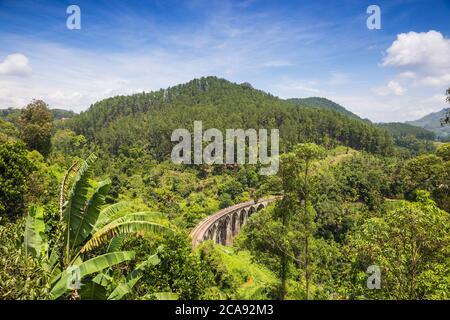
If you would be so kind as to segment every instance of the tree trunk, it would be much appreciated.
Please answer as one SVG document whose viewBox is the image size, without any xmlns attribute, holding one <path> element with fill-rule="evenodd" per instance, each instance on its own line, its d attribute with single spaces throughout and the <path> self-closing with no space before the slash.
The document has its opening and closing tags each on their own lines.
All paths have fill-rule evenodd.
<svg viewBox="0 0 450 320">
<path fill-rule="evenodd" d="M 309 245 L 308 237 L 306 237 L 305 240 L 305 273 L 306 291 L 306 299 L 308 300 L 310 299 L 309 280 L 309 269 L 308 271 L 309 258 L 308 253 L 309 255 L 308 248 L 308 243 Z"/>
</svg>

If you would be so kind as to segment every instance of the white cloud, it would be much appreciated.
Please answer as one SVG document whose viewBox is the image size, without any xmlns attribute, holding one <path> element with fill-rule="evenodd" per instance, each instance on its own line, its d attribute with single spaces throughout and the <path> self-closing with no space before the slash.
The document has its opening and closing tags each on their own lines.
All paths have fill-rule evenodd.
<svg viewBox="0 0 450 320">
<path fill-rule="evenodd" d="M 390 80 L 387 85 L 382 87 L 373 88 L 372 91 L 377 94 L 381 96 L 386 96 L 390 95 L 403 96 L 407 90 L 401 86 L 401 84 L 396 81 Z"/>
<path fill-rule="evenodd" d="M 26 56 L 20 53 L 14 53 L 8 55 L 0 64 L 0 75 L 25 76 L 31 75 L 32 69 Z"/>
<path fill-rule="evenodd" d="M 383 60 L 382 65 L 386 67 L 393 67 L 398 68 L 401 72 L 399 77 L 410 79 L 412 84 L 420 85 L 439 86 L 447 85 L 450 81 L 450 39 L 446 38 L 438 31 L 430 30 L 432 31 L 418 33 L 411 31 L 412 32 L 398 34 L 397 38 L 387 50 L 385 58 Z"/>
</svg>

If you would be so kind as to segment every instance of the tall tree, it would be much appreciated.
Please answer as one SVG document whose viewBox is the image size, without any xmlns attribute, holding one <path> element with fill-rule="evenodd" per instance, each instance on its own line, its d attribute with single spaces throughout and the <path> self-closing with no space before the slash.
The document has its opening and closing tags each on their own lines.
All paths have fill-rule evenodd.
<svg viewBox="0 0 450 320">
<path fill-rule="evenodd" d="M 310 299 L 310 241 L 316 230 L 315 221 L 315 211 L 312 202 L 312 195 L 314 191 L 313 172 L 313 163 L 324 156 L 325 150 L 321 147 L 312 143 L 304 143 L 296 146 L 293 151 L 282 158 L 285 164 L 285 168 L 282 171 L 285 195 L 283 201 L 288 202 L 293 211 L 292 219 L 291 223 L 295 226 L 293 229 L 297 239 L 292 244 L 295 260 L 303 264 L 304 274 L 306 289 L 306 298 Z"/>
<path fill-rule="evenodd" d="M 313 143 L 306 143 L 295 146 L 292 152 L 282 155 L 279 174 L 282 181 L 283 197 L 272 210 L 265 211 L 257 215 L 250 220 L 244 229 L 243 236 L 240 241 L 244 247 L 252 251 L 278 274 L 280 281 L 279 299 L 285 299 L 287 294 L 287 281 L 293 264 L 299 269 L 299 273 L 304 275 L 306 298 L 310 299 L 311 259 L 311 242 L 316 229 L 314 220 L 315 212 L 312 203 L 312 196 L 315 191 L 314 171 L 314 163 L 323 156 L 325 152 L 323 148 Z"/>
<path fill-rule="evenodd" d="M 449 124 L 450 122 L 450 111 L 448 111 L 445 116 L 441 121 L 443 122 L 441 123 L 445 123 Z M 446 92 L 446 100 L 449 104 L 450 102 L 450 87 L 449 87 Z"/>
<path fill-rule="evenodd" d="M 33 165 L 27 157 L 27 151 L 25 145 L 21 142 L 9 142 L 0 144 L 0 217 L 5 215 L 10 217 L 17 216 L 23 213 L 25 207 L 24 196 L 27 190 L 26 179 L 33 169 Z"/>
<path fill-rule="evenodd" d="M 51 136 L 53 128 L 53 116 L 46 103 L 41 100 L 34 100 L 23 109 L 22 110 L 18 122 L 18 126 L 20 131 L 20 135 L 22 139 L 28 146 L 31 150 L 36 150 L 45 155 L 49 152 L 51 144 Z"/>
</svg>

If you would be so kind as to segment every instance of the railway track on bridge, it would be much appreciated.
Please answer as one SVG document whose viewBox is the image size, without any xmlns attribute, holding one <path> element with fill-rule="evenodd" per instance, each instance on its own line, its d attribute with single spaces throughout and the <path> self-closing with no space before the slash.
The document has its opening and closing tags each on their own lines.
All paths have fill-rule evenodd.
<svg viewBox="0 0 450 320">
<path fill-rule="evenodd" d="M 264 208 L 269 204 L 279 199 L 281 196 L 271 196 L 273 197 L 262 198 L 256 202 L 252 200 L 247 202 L 237 204 L 223 209 L 204 219 L 191 231 L 190 235 L 192 239 L 192 247 L 193 249 L 205 240 L 212 240 L 217 243 L 225 245 L 232 245 L 234 236 L 235 236 L 239 233 L 241 228 L 247 221 L 250 216 L 255 212 Z"/>
</svg>

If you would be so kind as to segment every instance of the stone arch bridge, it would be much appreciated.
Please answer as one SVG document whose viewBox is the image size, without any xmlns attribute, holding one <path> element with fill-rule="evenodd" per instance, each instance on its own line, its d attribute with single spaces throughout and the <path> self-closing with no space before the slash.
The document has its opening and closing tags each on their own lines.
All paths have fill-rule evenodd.
<svg viewBox="0 0 450 320">
<path fill-rule="evenodd" d="M 212 240 L 216 243 L 224 245 L 232 245 L 234 236 L 238 235 L 241 228 L 247 221 L 250 216 L 255 212 L 264 208 L 272 202 L 273 202 L 280 198 L 275 196 L 258 200 L 256 203 L 252 200 L 244 203 L 237 204 L 219 211 L 203 220 L 194 228 L 190 234 L 192 239 L 192 249 L 199 245 L 203 241 L 208 240 Z"/>
</svg>

